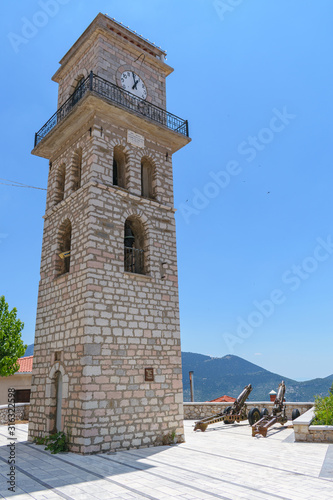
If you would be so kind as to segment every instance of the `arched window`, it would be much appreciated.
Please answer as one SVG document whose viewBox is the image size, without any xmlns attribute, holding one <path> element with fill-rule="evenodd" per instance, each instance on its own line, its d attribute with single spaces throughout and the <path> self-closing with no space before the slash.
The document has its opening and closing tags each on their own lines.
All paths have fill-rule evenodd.
<svg viewBox="0 0 333 500">
<path fill-rule="evenodd" d="M 62 379 L 62 375 L 60 371 L 57 371 L 55 374 L 56 403 L 55 420 L 55 428 L 56 432 L 58 432 L 62 431 Z"/>
<path fill-rule="evenodd" d="M 82 150 L 83 149 L 79 148 L 75 151 L 73 158 L 72 169 L 72 190 L 75 191 L 80 188 L 81 184 L 82 166 Z"/>
<path fill-rule="evenodd" d="M 125 221 L 124 234 L 124 271 L 140 274 L 145 274 L 145 252 L 144 247 L 145 243 L 144 230 L 142 223 L 137 217 L 130 217 Z"/>
<path fill-rule="evenodd" d="M 123 150 L 123 147 L 119 146 L 115 146 L 113 154 L 113 185 L 121 187 L 126 189 L 126 166 L 127 160 L 126 155 Z"/>
<path fill-rule="evenodd" d="M 57 358 L 56 354 L 60 354 L 59 359 L 62 353 L 59 352 L 54 354 L 55 362 L 50 370 L 49 374 L 46 378 L 45 383 L 45 393 L 47 400 L 45 411 L 46 423 L 46 430 L 48 433 L 52 433 L 63 430 L 65 424 L 64 420 L 65 414 L 64 408 L 65 406 L 64 402 L 68 399 L 68 394 L 69 378 L 64 369 Z"/>
<path fill-rule="evenodd" d="M 59 250 L 57 264 L 57 274 L 60 275 L 70 272 L 70 266 L 71 244 L 71 222 L 67 219 L 61 226 L 59 233 Z"/>
<path fill-rule="evenodd" d="M 56 204 L 60 202 L 64 199 L 65 184 L 66 168 L 65 164 L 61 164 L 58 168 L 56 172 L 56 176 L 55 195 L 55 202 Z"/>
<path fill-rule="evenodd" d="M 154 167 L 151 161 L 147 158 L 142 158 L 141 165 L 141 195 L 147 198 L 154 199 L 154 195 L 153 182 Z"/>
<path fill-rule="evenodd" d="M 82 97 L 84 93 L 85 89 L 85 87 L 83 84 L 84 80 L 84 76 L 82 75 L 79 77 L 78 78 L 77 83 L 75 87 L 72 96 L 73 94 L 73 104 L 74 104 L 79 101 Z"/>
</svg>

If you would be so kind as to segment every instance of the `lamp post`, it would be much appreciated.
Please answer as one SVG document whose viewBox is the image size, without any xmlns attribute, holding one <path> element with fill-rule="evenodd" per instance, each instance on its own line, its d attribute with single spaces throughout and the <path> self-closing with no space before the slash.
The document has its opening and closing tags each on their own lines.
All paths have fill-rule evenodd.
<svg viewBox="0 0 333 500">
<path fill-rule="evenodd" d="M 191 398 L 191 402 L 194 402 L 194 391 L 193 374 L 195 372 L 191 371 L 189 372 L 190 386 Z"/>
</svg>

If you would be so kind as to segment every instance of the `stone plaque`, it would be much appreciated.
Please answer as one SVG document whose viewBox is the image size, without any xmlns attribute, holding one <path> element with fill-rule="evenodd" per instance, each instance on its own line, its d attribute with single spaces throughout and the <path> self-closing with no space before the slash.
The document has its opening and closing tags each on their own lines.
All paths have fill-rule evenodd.
<svg viewBox="0 0 333 500">
<path fill-rule="evenodd" d="M 153 382 L 154 380 L 154 369 L 152 368 L 145 368 L 145 381 Z"/>
<path fill-rule="evenodd" d="M 144 143 L 144 136 L 141 135 L 134 132 L 130 130 L 128 130 L 127 133 L 127 142 L 137 147 L 144 148 L 145 144 Z"/>
</svg>

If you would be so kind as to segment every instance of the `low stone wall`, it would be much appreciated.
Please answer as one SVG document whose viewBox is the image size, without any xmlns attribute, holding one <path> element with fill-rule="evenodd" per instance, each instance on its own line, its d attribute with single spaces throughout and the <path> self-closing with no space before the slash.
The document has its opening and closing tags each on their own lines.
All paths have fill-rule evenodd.
<svg viewBox="0 0 333 500">
<path fill-rule="evenodd" d="M 230 406 L 230 403 L 226 403 L 184 402 L 183 406 L 184 408 L 184 420 L 197 420 L 220 413 L 226 407 Z M 287 417 L 291 419 L 292 410 L 296 408 L 300 411 L 301 417 L 293 422 L 298 422 L 306 412 L 314 406 L 312 402 L 286 402 Z M 29 420 L 29 413 L 30 403 L 16 403 L 15 408 L 16 420 Z M 259 409 L 267 408 L 270 413 L 274 403 L 270 402 L 247 402 L 246 404 L 248 410 L 255 407 Z M 2 405 L 0 408 L 0 425 L 8 424 L 8 409 L 7 405 Z M 318 427 L 327 427 L 325 426 L 311 426 L 311 431 L 314 427 L 316 431 Z"/>
<path fill-rule="evenodd" d="M 30 403 L 16 403 L 15 406 L 15 420 L 28 420 L 29 418 L 29 413 Z M 8 423 L 8 405 L 1 405 L 0 408 L 0 425 L 7 425 Z"/>
<path fill-rule="evenodd" d="M 232 403 L 220 403 L 198 402 L 190 403 L 192 402 L 184 402 L 183 406 L 184 408 L 184 420 L 197 420 L 220 413 L 225 408 L 232 405 Z M 286 402 L 286 409 L 287 417 L 291 419 L 293 409 L 298 409 L 301 415 L 308 411 L 313 406 L 314 402 Z M 260 410 L 266 407 L 270 413 L 274 404 L 273 402 L 261 402 L 251 401 L 246 403 L 248 412 L 252 408 L 256 407 Z"/>
<path fill-rule="evenodd" d="M 295 441 L 300 442 L 314 442 L 333 443 L 333 426 L 317 425 L 311 425 L 311 423 L 314 418 L 314 409 L 312 408 L 293 422 L 294 425 Z"/>
</svg>

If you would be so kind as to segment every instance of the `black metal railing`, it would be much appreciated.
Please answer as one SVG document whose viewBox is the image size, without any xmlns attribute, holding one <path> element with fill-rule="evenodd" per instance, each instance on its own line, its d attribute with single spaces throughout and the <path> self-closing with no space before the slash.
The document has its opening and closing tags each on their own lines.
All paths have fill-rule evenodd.
<svg viewBox="0 0 333 500">
<path fill-rule="evenodd" d="M 189 136 L 188 125 L 188 121 L 180 118 L 167 111 L 144 100 L 108 81 L 96 75 L 91 72 L 89 76 L 85 78 L 74 92 L 52 116 L 35 135 L 35 146 L 62 120 L 64 119 L 88 91 L 100 96 L 125 108 L 135 112 L 176 132 L 188 137 Z"/>
<path fill-rule="evenodd" d="M 124 269 L 126 272 L 130 272 L 138 274 L 145 274 L 144 267 L 144 250 L 131 247 L 124 247 Z"/>
</svg>

